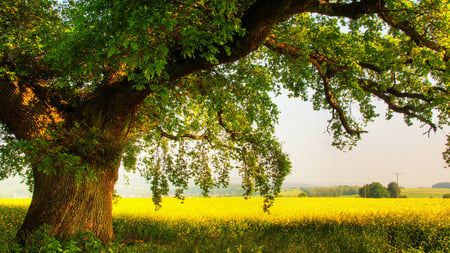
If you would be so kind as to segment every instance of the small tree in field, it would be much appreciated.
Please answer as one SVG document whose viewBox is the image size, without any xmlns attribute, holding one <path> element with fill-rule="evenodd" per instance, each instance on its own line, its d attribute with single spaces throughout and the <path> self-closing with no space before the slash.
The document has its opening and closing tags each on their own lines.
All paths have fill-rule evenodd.
<svg viewBox="0 0 450 253">
<path fill-rule="evenodd" d="M 390 198 L 398 198 L 400 195 L 400 189 L 397 183 L 395 182 L 390 182 L 388 185 L 387 190 L 389 193 Z"/>
<path fill-rule="evenodd" d="M 403 114 L 408 126 L 417 120 L 432 131 L 449 124 L 450 115 L 449 58 L 450 37 L 449 2 L 442 0 L 351 0 L 334 1 L 304 0 L 228 0 L 189 1 L 83 0 L 58 1 L 50 0 L 1 0 L 0 8 L 0 179 L 18 175 L 23 176 L 33 191 L 32 202 L 16 237 L 23 244 L 44 224 L 48 225 L 50 234 L 64 239 L 80 232 L 92 232 L 105 243 L 113 240 L 112 203 L 115 182 L 121 165 L 127 170 L 138 172 L 150 182 L 154 202 L 158 205 L 171 184 L 175 188 L 177 197 L 182 197 L 190 182 L 197 184 L 206 196 L 214 186 L 228 186 L 230 170 L 237 170 L 242 178 L 242 186 L 248 196 L 257 191 L 266 198 L 265 208 L 270 206 L 290 168 L 290 162 L 273 133 L 279 112 L 271 97 L 283 91 L 298 99 L 311 101 L 315 110 L 328 110 L 330 114 L 327 131 L 333 135 L 333 145 L 341 149 L 352 147 L 360 138 L 366 126 L 376 117 L 374 101 L 383 101 L 390 108 L 385 118 L 390 119 L 393 112 Z M 449 161 L 450 146 L 443 158 Z"/>
</svg>

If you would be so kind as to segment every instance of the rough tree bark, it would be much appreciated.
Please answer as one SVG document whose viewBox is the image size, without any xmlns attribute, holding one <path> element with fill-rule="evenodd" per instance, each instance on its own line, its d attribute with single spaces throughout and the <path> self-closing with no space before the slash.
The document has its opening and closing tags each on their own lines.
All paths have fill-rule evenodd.
<svg viewBox="0 0 450 253">
<path fill-rule="evenodd" d="M 49 225 L 50 234 L 62 239 L 75 235 L 78 233 L 93 232 L 100 240 L 106 243 L 111 242 L 114 237 L 112 225 L 112 198 L 114 190 L 114 185 L 118 177 L 118 165 L 106 165 L 97 167 L 95 173 L 97 180 L 87 178 L 79 182 L 73 175 L 55 174 L 47 175 L 34 169 L 33 171 L 34 179 L 34 190 L 31 204 L 22 225 L 17 233 L 16 238 L 20 243 L 24 244 L 34 232 L 44 225 Z"/>
</svg>

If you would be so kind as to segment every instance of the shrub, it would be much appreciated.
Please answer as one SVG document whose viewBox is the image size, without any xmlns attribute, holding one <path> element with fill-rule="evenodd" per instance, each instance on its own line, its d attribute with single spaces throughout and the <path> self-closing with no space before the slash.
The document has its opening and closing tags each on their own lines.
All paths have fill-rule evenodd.
<svg viewBox="0 0 450 253">
<path fill-rule="evenodd" d="M 299 194 L 298 193 L 297 197 L 308 197 L 308 194 L 304 192 L 303 192 Z"/>
</svg>

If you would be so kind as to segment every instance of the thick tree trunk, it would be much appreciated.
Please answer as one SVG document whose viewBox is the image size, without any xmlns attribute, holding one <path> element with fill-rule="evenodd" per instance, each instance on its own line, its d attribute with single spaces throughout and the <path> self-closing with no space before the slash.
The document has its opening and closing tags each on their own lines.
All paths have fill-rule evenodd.
<svg viewBox="0 0 450 253">
<path fill-rule="evenodd" d="M 6 82 L 0 82 L 0 92 L 10 92 L 6 94 L 0 93 L 0 104 L 16 104 L 17 111 L 7 107 L 7 112 L 11 111 L 25 119 L 21 121 L 30 124 L 8 124 L 15 119 L 0 109 L 0 122 L 6 122 L 6 125 L 18 139 L 29 141 L 33 144 L 24 151 L 29 158 L 33 168 L 33 193 L 31 205 L 21 227 L 17 233 L 16 238 L 23 245 L 45 224 L 50 226 L 50 233 L 61 240 L 80 233 L 93 232 L 102 242 L 107 243 L 113 240 L 112 217 L 112 199 L 115 183 L 118 178 L 118 170 L 124 146 L 140 105 L 146 97 L 146 93 L 131 88 L 132 83 L 108 78 L 100 88 L 87 99 L 73 106 L 51 107 L 51 101 L 30 89 L 27 90 L 37 103 L 31 106 L 20 99 L 14 99 L 22 93 L 15 92 L 22 86 Z M 44 123 L 38 124 L 39 120 L 49 118 Z M 38 103 L 42 96 L 44 102 Z M 66 154 L 69 159 L 65 162 Z M 70 160 L 71 156 L 77 160 Z"/>
<path fill-rule="evenodd" d="M 112 198 L 114 189 L 114 185 L 118 177 L 118 166 L 96 168 L 95 174 L 96 179 L 89 178 L 77 179 L 72 175 L 68 175 L 63 173 L 46 175 L 34 169 L 34 188 L 32 201 L 24 221 L 15 238 L 22 244 L 27 242 L 30 238 L 39 228 L 45 224 L 50 226 L 50 233 L 60 239 L 64 239 L 79 233 L 92 232 L 104 243 L 112 242 L 114 236 L 112 226 Z"/>
</svg>

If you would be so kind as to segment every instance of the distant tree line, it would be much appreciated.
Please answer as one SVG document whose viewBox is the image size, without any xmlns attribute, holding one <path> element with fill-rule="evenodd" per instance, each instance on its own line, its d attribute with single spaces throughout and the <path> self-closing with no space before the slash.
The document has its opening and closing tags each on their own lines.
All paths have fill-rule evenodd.
<svg viewBox="0 0 450 253">
<path fill-rule="evenodd" d="M 216 187 L 210 190 L 209 195 L 209 196 L 214 197 L 226 197 L 243 196 L 244 192 L 245 192 L 240 185 L 236 184 L 231 184 L 226 188 L 218 188 Z M 194 197 L 199 197 L 203 196 L 202 190 L 200 187 L 196 186 L 191 186 L 184 192 L 185 196 Z M 174 194 L 172 191 L 169 193 Z M 256 195 L 260 195 L 258 194 L 253 194 Z"/>
<path fill-rule="evenodd" d="M 361 197 L 366 198 L 396 198 L 400 197 L 403 198 L 407 196 L 401 195 L 401 190 L 397 183 L 395 182 L 390 182 L 387 187 L 384 187 L 381 183 L 377 182 L 372 182 L 374 183 L 364 185 L 363 187 L 359 188 L 358 193 Z"/>
<path fill-rule="evenodd" d="M 303 192 L 298 197 L 335 197 L 353 195 L 358 195 L 359 186 L 351 186 L 343 185 L 341 186 L 319 187 L 294 187 L 282 188 L 285 190 L 292 190 L 290 191 L 299 190 Z M 223 197 L 242 196 L 244 193 L 244 191 L 240 185 L 236 184 L 231 184 L 226 188 L 213 188 L 209 193 L 210 196 L 215 197 Z M 185 195 L 191 197 L 195 197 L 202 196 L 202 190 L 197 186 L 192 186 L 187 190 L 185 191 Z M 258 196 L 260 194 L 255 193 L 254 196 Z M 169 193 L 174 194 L 174 191 Z"/>
<path fill-rule="evenodd" d="M 350 186 L 345 185 L 341 186 L 321 187 L 311 187 L 299 188 L 310 197 L 337 197 L 347 195 L 357 195 L 358 193 L 359 186 Z"/>
<path fill-rule="evenodd" d="M 390 182 L 386 187 L 377 181 L 363 186 L 350 186 L 346 185 L 323 187 L 320 186 L 290 187 L 283 188 L 282 192 L 286 191 L 291 192 L 296 195 L 288 195 L 286 196 L 309 197 L 333 197 L 357 195 L 364 198 L 405 198 L 406 196 L 401 194 L 401 187 L 398 186 L 396 182 Z M 242 196 L 245 192 L 239 184 L 231 184 L 226 188 L 214 188 L 209 192 L 209 196 L 214 197 L 227 197 Z M 194 197 L 198 197 L 202 196 L 202 191 L 200 187 L 196 186 L 190 186 L 188 190 L 185 191 L 185 196 Z M 446 183 L 433 184 L 433 188 L 446 188 Z M 446 194 L 443 198 L 450 198 L 450 194 Z M 253 196 L 260 196 L 256 192 Z M 175 194 L 171 190 L 170 194 Z"/>
<path fill-rule="evenodd" d="M 432 188 L 450 188 L 450 182 L 443 182 L 439 183 L 432 185 Z"/>
</svg>

